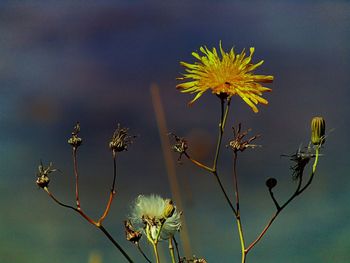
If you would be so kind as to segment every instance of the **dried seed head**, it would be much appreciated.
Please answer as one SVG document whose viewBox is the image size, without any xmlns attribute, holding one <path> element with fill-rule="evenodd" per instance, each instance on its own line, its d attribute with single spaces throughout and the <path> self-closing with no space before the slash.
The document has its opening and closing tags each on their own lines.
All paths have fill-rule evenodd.
<svg viewBox="0 0 350 263">
<path fill-rule="evenodd" d="M 42 163 L 41 161 L 40 164 L 38 167 L 37 178 L 36 183 L 40 188 L 44 188 L 49 186 L 48 185 L 50 181 L 49 174 L 53 172 L 57 171 L 57 169 L 53 168 L 53 164 L 50 162 L 49 166 L 45 168 Z"/>
<path fill-rule="evenodd" d="M 311 122 L 311 142 L 315 145 L 322 145 L 325 141 L 325 121 L 323 117 L 314 117 Z"/>
<path fill-rule="evenodd" d="M 188 150 L 188 145 L 186 139 L 182 137 L 180 137 L 173 133 L 169 133 L 169 135 L 173 136 L 174 140 L 175 138 L 175 142 L 172 146 L 172 150 L 175 152 L 180 154 L 178 160 L 179 161 L 181 161 L 181 158 L 184 153 L 185 155 L 187 148 Z"/>
<path fill-rule="evenodd" d="M 82 143 L 82 139 L 78 137 L 78 133 L 80 132 L 80 124 L 81 123 L 77 122 L 73 129 L 72 133 L 70 134 L 72 135 L 68 140 L 68 142 L 71 146 L 75 148 L 79 147 Z"/>
<path fill-rule="evenodd" d="M 136 231 L 129 220 L 125 220 L 127 221 L 124 221 L 125 229 L 126 239 L 131 242 L 135 244 L 137 244 L 141 238 L 142 236 L 141 232 L 140 231 Z"/>
<path fill-rule="evenodd" d="M 247 135 L 250 130 L 250 129 L 247 130 L 243 132 L 241 132 L 241 122 L 238 126 L 237 130 L 233 127 L 232 127 L 234 135 L 234 138 L 230 141 L 228 146 L 226 147 L 230 147 L 236 154 L 239 151 L 243 152 L 245 149 L 250 148 L 254 148 L 261 145 L 258 145 L 252 144 L 250 143 L 259 137 L 260 137 L 260 135 L 256 135 L 244 141 L 243 138 Z"/>
<path fill-rule="evenodd" d="M 312 151 L 312 148 L 309 144 L 309 146 L 302 149 L 300 146 L 298 150 L 297 150 L 295 154 L 289 155 L 281 155 L 284 156 L 289 157 L 292 162 L 294 162 L 294 163 L 290 168 L 292 171 L 292 178 L 295 180 L 301 177 L 306 166 L 309 162 L 311 159 L 315 157 L 315 155 Z"/>
<path fill-rule="evenodd" d="M 109 144 L 109 148 L 113 151 L 116 152 L 120 152 L 125 151 L 128 149 L 128 145 L 132 144 L 133 142 L 132 138 L 133 139 L 137 137 L 135 136 L 130 136 L 128 133 L 129 128 L 120 127 L 120 125 L 118 122 L 118 126 L 117 128 L 113 134 L 112 138 Z"/>
</svg>

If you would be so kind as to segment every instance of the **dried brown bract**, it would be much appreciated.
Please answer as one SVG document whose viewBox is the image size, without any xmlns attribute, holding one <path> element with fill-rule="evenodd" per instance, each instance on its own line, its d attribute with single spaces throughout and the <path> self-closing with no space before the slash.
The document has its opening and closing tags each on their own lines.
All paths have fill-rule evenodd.
<svg viewBox="0 0 350 263">
<path fill-rule="evenodd" d="M 238 128 L 232 127 L 234 136 L 233 140 L 230 141 L 228 147 L 232 147 L 230 148 L 236 153 L 239 151 L 243 152 L 245 149 L 250 148 L 254 148 L 258 146 L 260 145 L 251 144 L 251 142 L 260 137 L 260 135 L 256 135 L 252 137 L 247 140 L 243 140 L 244 138 L 248 133 L 252 129 L 249 129 L 243 132 L 241 132 L 241 123 L 239 123 Z"/>
<path fill-rule="evenodd" d="M 71 134 L 72 136 L 68 139 L 68 143 L 73 147 L 75 148 L 79 147 L 82 143 L 82 140 L 79 136 L 78 138 L 78 134 L 80 131 L 80 124 L 81 123 L 77 122 L 73 129 L 73 130 Z"/>
<path fill-rule="evenodd" d="M 173 133 L 168 133 L 175 139 L 175 143 L 172 146 L 172 150 L 175 152 L 180 154 L 178 160 L 179 161 L 180 161 L 183 154 L 185 154 L 187 149 L 188 149 L 188 145 L 187 142 L 184 137 L 180 137 Z"/>
<path fill-rule="evenodd" d="M 141 238 L 142 236 L 141 232 L 140 231 L 136 231 L 129 220 L 125 220 L 127 221 L 124 221 L 125 229 L 126 239 L 131 242 L 135 244 L 137 244 Z"/>
<path fill-rule="evenodd" d="M 49 166 L 45 168 L 42 163 L 41 161 L 40 164 L 38 167 L 37 178 L 36 183 L 40 188 L 44 188 L 49 186 L 48 185 L 50 181 L 49 174 L 56 171 L 58 170 L 54 168 L 52 162 L 50 162 Z"/>
<path fill-rule="evenodd" d="M 112 138 L 109 144 L 109 147 L 112 151 L 117 152 L 127 151 L 129 145 L 133 143 L 133 139 L 137 137 L 138 136 L 132 136 L 128 134 L 128 130 L 130 129 L 123 127 L 122 128 L 118 122 L 118 126 L 117 128 L 113 134 Z"/>
</svg>

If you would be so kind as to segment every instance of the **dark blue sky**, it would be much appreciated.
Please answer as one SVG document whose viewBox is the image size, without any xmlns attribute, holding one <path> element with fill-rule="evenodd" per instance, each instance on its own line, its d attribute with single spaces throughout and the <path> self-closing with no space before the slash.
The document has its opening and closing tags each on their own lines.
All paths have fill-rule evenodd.
<svg viewBox="0 0 350 263">
<path fill-rule="evenodd" d="M 150 92 L 151 83 L 159 84 L 169 130 L 193 138 L 192 149 L 199 149 L 203 162 L 210 162 L 216 138 L 220 104 L 214 95 L 206 94 L 192 107 L 186 107 L 192 96 L 176 91 L 177 78 L 183 70 L 179 61 L 192 61 L 191 52 L 202 46 L 217 47 L 221 39 L 226 50 L 234 46 L 238 52 L 253 45 L 256 49 L 253 61 L 266 60 L 256 73 L 274 75 L 273 91 L 265 96 L 269 102 L 268 107 L 261 106 L 257 115 L 238 98 L 234 98 L 228 126 L 241 122 L 263 136 L 259 142 L 264 147 L 243 154 L 239 161 L 243 221 L 248 241 L 253 239 L 274 209 L 264 185 L 265 177 L 274 176 L 280 181 L 277 193 L 283 200 L 293 189 L 288 160 L 279 155 L 293 153 L 301 143 L 307 144 L 309 139 L 309 122 L 314 115 L 324 115 L 329 129 L 335 129 L 329 135 L 319 167 L 319 172 L 311 188 L 279 217 L 266 237 L 249 255 L 248 262 L 348 262 L 350 258 L 349 192 L 349 169 L 348 144 L 350 105 L 349 83 L 350 59 L 350 4 L 346 1 L 90 1 L 82 3 L 67 1 L 36 1 L 16 2 L 4 1 L 0 6 L 0 200 L 2 210 L 0 217 L 0 262 L 7 262 L 67 262 L 87 262 L 90 251 L 98 251 L 106 262 L 118 262 L 122 259 L 106 239 L 75 215 L 56 206 L 34 184 L 36 168 L 41 158 L 45 162 L 53 161 L 64 173 L 53 178 L 52 189 L 64 200 L 73 202 L 70 147 L 65 143 L 76 120 L 81 122 L 84 143 L 79 156 L 82 178 L 82 196 L 89 212 L 98 215 L 107 195 L 112 168 L 107 143 L 118 122 L 130 127 L 131 133 L 139 135 L 135 143 L 118 161 L 118 196 L 107 221 L 114 235 L 123 240 L 122 220 L 126 217 L 132 200 L 140 193 L 158 193 L 166 197 L 170 194 Z M 240 258 L 239 244 L 231 215 L 212 177 L 184 162 L 177 171 L 185 206 L 194 254 L 205 257 L 211 262 L 231 262 Z M 223 150 L 220 168 L 224 182 L 231 188 L 231 162 L 229 151 Z M 129 250 L 133 250 L 126 242 L 120 241 Z"/>
</svg>

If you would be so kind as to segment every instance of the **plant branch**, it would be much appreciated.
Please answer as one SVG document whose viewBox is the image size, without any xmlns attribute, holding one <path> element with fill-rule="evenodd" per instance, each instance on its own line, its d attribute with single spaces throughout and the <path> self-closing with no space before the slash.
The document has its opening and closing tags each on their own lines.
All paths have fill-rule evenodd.
<svg viewBox="0 0 350 263">
<path fill-rule="evenodd" d="M 276 211 L 262 231 L 259 235 L 245 250 L 246 254 L 257 244 L 266 233 L 269 228 L 282 210 L 293 200 L 299 195 L 306 190 L 311 183 L 313 179 L 316 169 L 318 163 L 319 151 L 320 146 L 319 145 L 316 149 L 315 158 L 313 165 L 311 174 L 309 179 L 307 183 L 302 187 L 301 186 L 301 181 L 302 175 L 299 176 L 299 182 L 296 190 L 290 198 Z"/>
</svg>

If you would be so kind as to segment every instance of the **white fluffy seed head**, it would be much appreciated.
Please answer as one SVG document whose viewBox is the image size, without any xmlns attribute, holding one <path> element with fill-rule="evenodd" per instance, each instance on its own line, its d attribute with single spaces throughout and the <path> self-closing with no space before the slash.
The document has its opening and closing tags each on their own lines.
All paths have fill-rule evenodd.
<svg viewBox="0 0 350 263">
<path fill-rule="evenodd" d="M 139 225 L 143 224 L 143 218 L 151 219 L 155 222 L 160 222 L 161 220 L 165 220 L 160 234 L 160 238 L 164 240 L 169 238 L 173 236 L 176 232 L 180 230 L 181 224 L 181 213 L 177 212 L 176 206 L 172 216 L 164 219 L 164 212 L 167 205 L 167 200 L 162 198 L 157 195 L 148 195 L 150 196 L 139 195 L 136 199 L 134 204 L 132 208 L 131 217 L 130 219 L 134 225 Z M 155 226 L 150 226 L 152 230 Z"/>
</svg>

